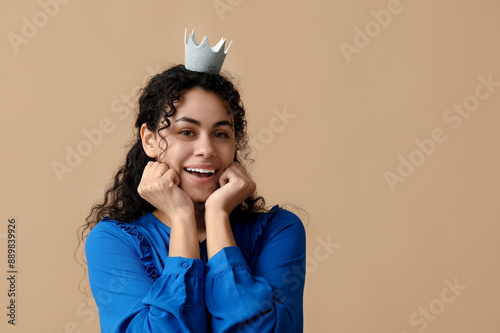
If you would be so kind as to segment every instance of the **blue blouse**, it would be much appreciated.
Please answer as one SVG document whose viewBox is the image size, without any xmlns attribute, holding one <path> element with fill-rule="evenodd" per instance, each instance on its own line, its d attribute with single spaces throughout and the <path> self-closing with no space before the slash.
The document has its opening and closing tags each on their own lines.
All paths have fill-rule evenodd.
<svg viewBox="0 0 500 333">
<path fill-rule="evenodd" d="M 150 212 L 129 223 L 119 222 L 105 218 L 92 229 L 87 238 L 85 247 L 91 289 L 98 308 L 102 332 L 239 332 L 282 332 L 286 333 L 303 332 L 303 295 L 305 276 L 305 232 L 302 222 L 295 214 L 276 205 L 269 212 L 257 214 L 251 221 L 230 221 L 237 246 L 225 247 L 207 260 L 206 240 L 200 243 L 200 259 L 167 256 L 171 230 Z"/>
</svg>

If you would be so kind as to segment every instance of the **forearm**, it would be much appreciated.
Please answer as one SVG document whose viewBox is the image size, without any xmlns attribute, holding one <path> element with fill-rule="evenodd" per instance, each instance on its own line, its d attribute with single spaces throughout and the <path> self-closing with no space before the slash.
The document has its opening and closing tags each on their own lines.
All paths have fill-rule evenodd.
<svg viewBox="0 0 500 333">
<path fill-rule="evenodd" d="M 210 268 L 208 274 L 205 274 L 205 300 L 208 310 L 212 316 L 211 327 L 213 333 L 232 332 L 245 332 L 276 333 L 280 332 L 295 333 L 302 332 L 302 286 L 290 284 L 282 281 L 283 273 L 302 262 L 292 260 L 290 263 L 291 267 L 286 267 L 285 271 L 269 269 L 268 272 L 276 276 L 270 279 L 257 275 L 252 275 L 249 268 L 246 264 L 240 249 L 236 247 L 228 247 L 216 254 L 207 264 Z M 277 262 L 275 266 L 281 266 Z"/>
<path fill-rule="evenodd" d="M 182 217 L 178 217 L 172 220 L 170 224 L 171 226 L 171 231 L 169 249 L 169 257 L 180 257 L 200 259 L 199 247 L 196 224 L 194 216 L 184 216 Z"/>
<path fill-rule="evenodd" d="M 250 254 L 255 259 L 245 260 L 248 248 L 242 244 L 242 250 L 238 247 L 228 247 L 221 250 L 206 263 L 205 284 L 205 301 L 212 318 L 211 327 L 213 332 L 237 331 L 270 333 L 285 332 L 299 333 L 303 331 L 303 295 L 305 276 L 305 230 L 299 218 L 290 212 L 280 210 L 257 219 L 255 227 L 256 233 L 250 233 L 250 239 L 257 243 Z"/>
<path fill-rule="evenodd" d="M 204 289 L 204 263 L 200 260 L 177 257 L 166 258 L 164 270 L 159 271 L 153 261 L 146 260 L 148 252 L 154 250 L 155 246 L 141 241 L 145 235 L 140 233 L 134 226 L 124 229 L 127 224 L 110 220 L 110 223 L 99 223 L 91 232 L 87 238 L 85 247 L 91 288 L 98 307 L 102 332 L 116 333 L 121 332 L 206 332 L 205 304 L 203 295 Z M 151 260 L 156 256 L 151 252 Z"/>
<path fill-rule="evenodd" d="M 228 214 L 226 212 L 218 210 L 206 210 L 205 215 L 206 232 L 207 240 L 207 254 L 209 259 L 218 252 L 225 247 L 236 246 L 236 244 L 230 223 Z"/>
</svg>

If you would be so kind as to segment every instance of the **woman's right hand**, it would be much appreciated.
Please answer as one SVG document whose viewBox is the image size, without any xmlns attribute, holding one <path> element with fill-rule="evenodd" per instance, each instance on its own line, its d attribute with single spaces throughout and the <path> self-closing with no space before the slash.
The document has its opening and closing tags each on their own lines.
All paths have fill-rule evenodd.
<svg viewBox="0 0 500 333">
<path fill-rule="evenodd" d="M 194 207 L 192 199 L 179 187 L 180 179 L 176 171 L 170 168 L 166 163 L 149 161 L 145 168 L 139 185 L 137 190 L 140 196 L 164 214 L 170 221 L 183 216 L 190 216 L 194 215 Z"/>
</svg>

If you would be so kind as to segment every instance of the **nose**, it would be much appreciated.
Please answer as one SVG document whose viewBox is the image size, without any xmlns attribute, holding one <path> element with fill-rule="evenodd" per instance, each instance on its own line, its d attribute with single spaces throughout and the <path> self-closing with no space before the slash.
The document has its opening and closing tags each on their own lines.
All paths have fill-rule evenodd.
<svg viewBox="0 0 500 333">
<path fill-rule="evenodd" d="M 209 157 L 214 156 L 216 155 L 216 151 L 212 141 L 210 137 L 204 135 L 200 135 L 196 141 L 195 144 L 194 150 L 194 154 L 197 156 Z"/>
</svg>

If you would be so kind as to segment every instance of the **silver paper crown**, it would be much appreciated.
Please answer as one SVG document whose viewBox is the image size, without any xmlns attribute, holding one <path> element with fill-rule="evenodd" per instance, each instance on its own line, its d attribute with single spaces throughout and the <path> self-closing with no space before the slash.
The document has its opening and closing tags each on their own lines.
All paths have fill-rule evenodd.
<svg viewBox="0 0 500 333">
<path fill-rule="evenodd" d="M 221 68 L 232 42 L 232 40 L 228 47 L 225 51 L 225 43 L 226 39 L 222 38 L 214 47 L 210 47 L 207 36 L 204 36 L 200 45 L 196 41 L 194 28 L 188 40 L 187 37 L 187 27 L 185 30 L 185 67 L 190 70 L 200 72 L 212 73 L 216 74 L 220 72 Z"/>
</svg>

